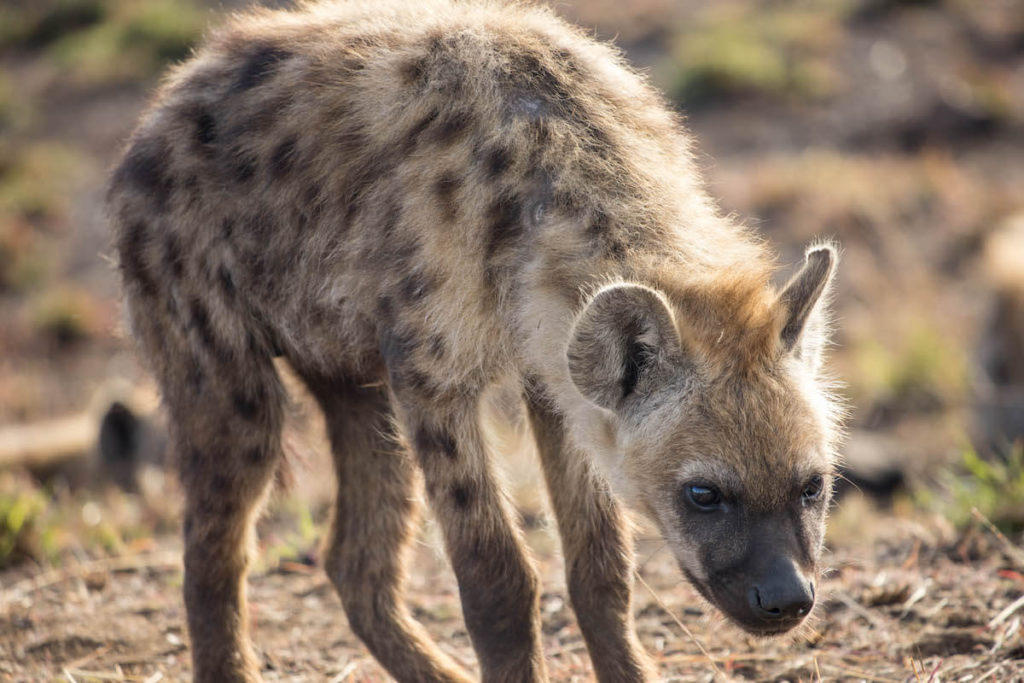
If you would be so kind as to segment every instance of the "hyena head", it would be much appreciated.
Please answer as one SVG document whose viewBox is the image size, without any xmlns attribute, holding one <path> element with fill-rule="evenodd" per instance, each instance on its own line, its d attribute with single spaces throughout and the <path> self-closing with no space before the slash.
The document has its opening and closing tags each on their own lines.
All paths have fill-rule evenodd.
<svg viewBox="0 0 1024 683">
<path fill-rule="evenodd" d="M 608 286 L 595 295 L 577 319 L 568 348 L 570 373 L 578 388 L 599 410 L 601 428 L 586 437 L 609 472 L 613 486 L 657 523 L 684 573 L 701 594 L 745 630 L 762 636 L 784 632 L 801 623 L 814 605 L 816 580 L 833 475 L 836 411 L 819 378 L 819 361 L 825 333 L 823 302 L 837 260 L 833 248 L 819 245 L 808 250 L 804 267 L 778 295 L 763 285 L 754 289 L 720 284 L 674 296 L 647 287 L 625 284 Z"/>
</svg>

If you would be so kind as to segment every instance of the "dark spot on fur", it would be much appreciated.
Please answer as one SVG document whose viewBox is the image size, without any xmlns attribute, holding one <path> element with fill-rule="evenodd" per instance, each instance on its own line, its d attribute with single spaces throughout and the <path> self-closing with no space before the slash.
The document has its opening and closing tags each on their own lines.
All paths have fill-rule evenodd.
<svg viewBox="0 0 1024 683">
<path fill-rule="evenodd" d="M 568 89 L 562 81 L 543 61 L 542 57 L 535 53 L 527 51 L 511 55 L 509 59 L 509 68 L 505 78 L 508 85 L 514 92 L 521 93 L 524 89 L 523 79 L 527 80 L 525 92 L 538 94 L 550 106 L 557 110 L 571 97 Z M 522 95 L 516 95 L 521 98 L 527 97 Z"/>
<path fill-rule="evenodd" d="M 195 394 L 202 390 L 205 379 L 205 374 L 202 368 L 194 361 L 188 368 L 186 379 L 188 386 Z"/>
<path fill-rule="evenodd" d="M 566 215 L 573 216 L 578 215 L 582 208 L 579 199 L 572 193 L 562 190 L 556 190 L 553 194 L 551 201 L 552 207 L 557 211 Z"/>
<path fill-rule="evenodd" d="M 522 234 L 521 216 L 522 210 L 519 198 L 513 194 L 503 194 L 493 203 L 488 212 L 489 227 L 486 248 L 486 257 L 489 259 L 506 247 L 513 244 Z"/>
<path fill-rule="evenodd" d="M 227 477 L 221 474 L 217 474 L 210 478 L 210 485 L 211 491 L 215 494 L 222 495 L 230 491 L 231 485 Z"/>
<path fill-rule="evenodd" d="M 610 220 L 608 214 L 602 210 L 598 209 L 595 213 L 595 215 L 589 226 L 588 231 L 591 236 L 596 237 L 601 237 L 608 233 L 610 226 Z"/>
<path fill-rule="evenodd" d="M 456 506 L 461 509 L 465 509 L 471 504 L 473 497 L 471 486 L 465 483 L 453 485 L 451 492 L 453 500 Z"/>
<path fill-rule="evenodd" d="M 437 142 L 441 144 L 451 144 L 458 140 L 462 135 L 466 134 L 473 124 L 473 116 L 471 112 L 467 110 L 459 110 L 449 114 L 444 118 L 440 120 L 433 130 L 432 138 Z"/>
<path fill-rule="evenodd" d="M 246 345 L 249 352 L 253 357 L 261 356 L 265 357 L 269 357 L 270 355 L 266 344 L 262 338 L 251 331 L 247 333 L 246 340 Z"/>
<path fill-rule="evenodd" d="M 542 119 L 531 121 L 530 129 L 535 143 L 535 149 L 540 150 L 544 149 L 550 141 L 551 135 L 551 131 L 548 122 Z"/>
<path fill-rule="evenodd" d="M 450 459 L 457 457 L 457 445 L 453 435 L 444 428 L 421 425 L 416 432 L 414 439 L 414 446 L 421 458 L 437 454 L 443 455 Z"/>
<path fill-rule="evenodd" d="M 290 58 L 292 54 L 286 50 L 270 44 L 266 44 L 258 46 L 250 52 L 238 73 L 233 89 L 236 93 L 248 90 L 259 85 L 268 79 L 277 69 L 280 63 Z"/>
<path fill-rule="evenodd" d="M 163 138 L 142 138 L 133 144 L 117 169 L 113 177 L 113 186 L 130 185 L 151 196 L 154 201 L 154 208 L 160 213 L 165 211 L 175 185 L 174 180 L 166 171 L 170 158 L 170 146 Z"/>
<path fill-rule="evenodd" d="M 590 148 L 595 151 L 600 153 L 602 157 L 609 158 L 614 147 L 610 134 L 602 128 L 599 127 L 590 117 L 583 113 L 578 114 L 579 123 L 590 143 Z"/>
<path fill-rule="evenodd" d="M 627 254 L 627 249 L 624 243 L 618 239 L 613 239 L 609 241 L 608 251 L 609 255 L 614 259 L 620 262 L 625 261 Z"/>
<path fill-rule="evenodd" d="M 233 515 L 237 509 L 237 502 L 228 496 L 206 495 L 198 503 L 198 512 L 203 516 L 209 518 L 221 518 Z"/>
<path fill-rule="evenodd" d="M 184 537 L 188 537 L 192 532 L 194 528 L 194 519 L 192 513 L 185 513 L 184 517 L 183 528 Z"/>
<path fill-rule="evenodd" d="M 371 246 L 365 266 L 371 268 L 385 268 L 398 272 L 410 269 L 410 261 L 414 259 L 420 247 L 420 240 L 414 235 L 402 234 L 399 229 L 402 224 L 403 211 L 399 192 L 393 192 L 375 212 L 375 216 L 378 220 L 378 237 Z"/>
<path fill-rule="evenodd" d="M 438 109 L 433 109 L 416 123 L 412 127 L 407 134 L 404 144 L 404 152 L 407 153 L 413 149 L 418 144 L 418 140 L 422 133 L 436 120 L 439 115 Z"/>
<path fill-rule="evenodd" d="M 249 153 L 241 153 L 237 155 L 232 163 L 231 171 L 235 181 L 240 184 L 244 184 L 253 178 L 256 172 L 258 163 L 255 157 Z"/>
<path fill-rule="evenodd" d="M 195 116 L 195 132 L 196 140 L 201 148 L 206 148 L 216 142 L 217 138 L 217 126 L 216 121 L 211 113 L 204 108 L 200 108 Z"/>
<path fill-rule="evenodd" d="M 487 153 L 485 163 L 486 170 L 488 177 L 492 180 L 498 179 L 504 174 L 511 164 L 512 158 L 508 148 L 499 146 L 492 149 Z"/>
<path fill-rule="evenodd" d="M 248 465 L 256 465 L 260 464 L 264 461 L 266 452 L 265 450 L 259 447 L 254 447 L 247 449 L 243 457 L 243 458 Z"/>
<path fill-rule="evenodd" d="M 189 308 L 190 316 L 190 325 L 195 331 L 203 345 L 209 350 L 215 352 L 218 350 L 218 344 L 214 335 L 208 312 L 201 302 L 197 297 L 190 300 Z"/>
<path fill-rule="evenodd" d="M 292 170 L 296 160 L 298 139 L 293 135 L 282 142 L 276 147 L 271 156 L 270 163 L 271 172 L 274 178 L 281 179 L 288 175 Z"/>
<path fill-rule="evenodd" d="M 344 71 L 346 70 L 352 72 L 362 71 L 366 66 L 366 59 L 360 56 L 346 56 L 340 61 L 339 65 L 340 69 Z"/>
<path fill-rule="evenodd" d="M 198 449 L 194 447 L 190 447 L 182 456 L 182 466 L 187 471 L 193 471 L 201 468 L 204 462 L 205 458 L 202 452 Z"/>
<path fill-rule="evenodd" d="M 251 421 L 257 418 L 259 414 L 259 398 L 251 395 L 241 390 L 236 390 L 232 395 L 232 400 L 235 411 L 243 419 Z"/>
<path fill-rule="evenodd" d="M 234 299 L 236 292 L 236 286 L 232 274 L 225 265 L 221 265 L 218 270 L 218 281 L 225 296 L 229 299 Z"/>
<path fill-rule="evenodd" d="M 343 225 L 345 229 L 351 226 L 363 208 L 363 202 L 371 188 L 380 180 L 392 176 L 401 159 L 394 149 L 387 149 L 375 154 L 367 155 L 365 163 L 361 164 L 346 181 L 346 192 L 344 202 L 346 207 Z M 397 221 L 402 206 L 392 199 L 384 212 L 385 221 Z"/>
<path fill-rule="evenodd" d="M 311 183 L 306 188 L 304 194 L 304 202 L 307 206 L 312 207 L 321 208 L 321 199 L 322 187 L 317 183 Z"/>
<path fill-rule="evenodd" d="M 223 219 L 221 225 L 221 233 L 222 237 L 226 240 L 230 240 L 233 234 L 234 226 L 234 220 L 229 217 Z"/>
<path fill-rule="evenodd" d="M 429 293 L 434 284 L 422 273 L 417 272 L 409 275 L 403 279 L 399 287 L 400 294 L 403 300 L 408 303 L 412 303 L 420 300 Z"/>
<path fill-rule="evenodd" d="M 136 221 L 127 225 L 121 234 L 118 246 L 121 268 L 125 282 L 136 284 L 143 295 L 152 298 L 156 298 L 158 290 L 156 282 L 146 267 L 143 254 L 148 237 L 148 227 L 143 221 Z"/>
<path fill-rule="evenodd" d="M 400 66 L 399 71 L 403 83 L 408 86 L 422 85 L 426 78 L 427 70 L 427 58 L 422 56 L 411 59 Z"/>
<path fill-rule="evenodd" d="M 184 270 L 184 265 L 182 257 L 180 242 L 175 234 L 171 232 L 166 232 L 164 236 L 163 244 L 164 248 L 164 256 L 165 262 L 173 277 L 179 279 L 183 276 Z"/>
<path fill-rule="evenodd" d="M 582 70 L 574 55 L 570 51 L 560 48 L 554 50 L 552 54 L 558 63 L 567 73 L 575 75 L 582 73 Z"/>
<path fill-rule="evenodd" d="M 400 381 L 401 386 L 410 390 L 415 394 L 424 399 L 431 400 L 435 399 L 438 393 L 438 388 L 436 384 L 430 376 L 408 365 L 402 369 Z"/>
<path fill-rule="evenodd" d="M 443 358 L 446 352 L 446 343 L 444 337 L 440 335 L 432 335 L 428 341 L 427 348 L 429 355 L 435 359 L 439 359 Z"/>
<path fill-rule="evenodd" d="M 393 303 L 390 297 L 386 296 L 380 296 L 376 303 L 376 311 L 378 316 L 384 321 L 390 321 L 393 317 L 394 313 L 393 308 Z"/>
<path fill-rule="evenodd" d="M 434 191 L 438 199 L 443 216 L 448 222 L 454 222 L 458 216 L 458 205 L 456 200 L 456 196 L 462 184 L 461 178 L 454 171 L 445 171 L 435 182 L 434 187 Z"/>
</svg>

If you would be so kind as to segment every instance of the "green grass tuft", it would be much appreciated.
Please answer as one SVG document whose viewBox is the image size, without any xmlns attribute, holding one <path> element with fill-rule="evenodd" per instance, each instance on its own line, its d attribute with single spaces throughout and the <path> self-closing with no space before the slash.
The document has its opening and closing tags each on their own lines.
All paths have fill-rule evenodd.
<svg viewBox="0 0 1024 683">
<path fill-rule="evenodd" d="M 83 30 L 104 20 L 108 12 L 107 3 L 103 0 L 38 0 L 34 2 L 13 2 L 8 6 L 0 9 L 0 49 L 29 49 L 43 47 L 71 33 Z"/>
<path fill-rule="evenodd" d="M 694 106 L 715 98 L 756 94 L 782 98 L 819 99 L 832 94 L 837 89 L 837 77 L 828 59 L 841 35 L 841 4 L 835 2 L 836 10 L 805 7 L 798 3 L 752 6 L 729 3 L 713 4 L 678 36 L 672 51 L 673 65 L 676 73 L 671 88 L 674 96 L 685 105 Z"/>
<path fill-rule="evenodd" d="M 35 535 L 37 524 L 46 507 L 46 499 L 39 491 L 33 488 L 0 491 L 0 570 L 37 555 Z"/>
<path fill-rule="evenodd" d="M 144 2 L 129 2 L 122 0 L 106 0 L 107 12 L 104 20 L 80 31 L 71 32 L 54 41 L 49 49 L 50 55 L 66 72 L 72 81 L 85 86 L 124 83 L 153 78 L 170 62 L 180 60 L 187 56 L 208 22 L 205 13 L 191 0 L 148 0 Z"/>
<path fill-rule="evenodd" d="M 863 341 L 854 350 L 857 374 L 854 390 L 861 401 L 883 401 L 889 404 L 914 409 L 927 409 L 960 401 L 968 387 L 968 371 L 966 360 L 961 352 L 937 330 L 924 323 L 918 323 L 898 346 L 885 346 L 873 339 Z"/>
<path fill-rule="evenodd" d="M 1014 534 L 1024 531 L 1024 441 L 1017 441 L 1005 458 L 983 459 L 970 445 L 963 448 L 960 461 L 954 469 L 944 473 L 940 481 L 942 492 L 918 492 L 919 502 L 929 508 L 938 509 L 960 529 L 974 523 L 972 510 L 976 508 L 1004 532 Z"/>
</svg>

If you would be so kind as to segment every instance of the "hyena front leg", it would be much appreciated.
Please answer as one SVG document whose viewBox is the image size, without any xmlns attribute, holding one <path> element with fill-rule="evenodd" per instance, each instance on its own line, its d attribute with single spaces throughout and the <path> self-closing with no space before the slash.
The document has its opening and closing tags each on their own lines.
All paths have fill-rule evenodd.
<svg viewBox="0 0 1024 683">
<path fill-rule="evenodd" d="M 539 613 L 539 581 L 525 550 L 520 532 L 513 523 L 510 508 L 492 473 L 478 420 L 478 400 L 461 397 L 450 402 L 435 399 L 428 401 L 397 388 L 396 392 L 401 426 L 410 439 L 424 473 L 429 502 L 444 533 L 447 551 L 458 581 L 465 623 L 479 660 L 484 681 L 545 681 L 546 670 L 541 647 Z"/>
<path fill-rule="evenodd" d="M 572 452 L 565 443 L 561 417 L 554 412 L 533 386 L 526 395 L 531 424 L 538 447 L 550 497 L 558 523 L 565 561 L 570 598 L 593 663 L 597 679 L 603 683 L 655 680 L 656 674 L 636 636 L 631 607 L 633 559 L 632 540 L 624 514 L 605 484 L 595 478 L 582 454 Z"/>
<path fill-rule="evenodd" d="M 404 600 L 404 559 L 417 519 L 415 462 L 396 439 L 391 409 L 386 392 L 381 386 L 362 386 L 347 380 L 336 380 L 305 374 L 305 380 L 325 413 L 338 482 L 338 491 L 325 567 L 340 596 L 353 632 L 363 641 L 374 656 L 399 682 L 469 682 L 469 676 L 438 648 L 409 613 Z"/>
</svg>

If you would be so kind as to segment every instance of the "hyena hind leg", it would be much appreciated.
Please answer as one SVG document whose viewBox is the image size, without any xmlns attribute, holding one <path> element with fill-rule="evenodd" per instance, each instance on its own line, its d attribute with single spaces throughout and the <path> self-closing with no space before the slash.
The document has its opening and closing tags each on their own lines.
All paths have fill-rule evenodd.
<svg viewBox="0 0 1024 683">
<path fill-rule="evenodd" d="M 184 355 L 174 357 L 188 376 L 200 379 L 202 386 L 164 388 L 185 497 L 184 530 L 185 600 L 192 651 L 194 681 L 201 682 L 260 681 L 259 667 L 249 641 L 245 583 L 255 515 L 278 466 L 284 394 L 270 357 L 235 359 L 230 365 L 218 366 Z"/>
<path fill-rule="evenodd" d="M 401 447 L 395 435 L 392 413 L 386 390 L 379 386 L 362 386 L 346 380 L 333 380 L 304 373 L 303 377 L 325 413 L 338 482 L 338 493 L 326 556 L 326 569 L 340 596 L 353 632 L 363 641 L 374 656 L 399 682 L 468 682 L 472 679 L 431 641 L 424 628 L 411 617 L 404 600 L 404 560 L 418 518 L 415 465 L 409 453 Z"/>
</svg>

